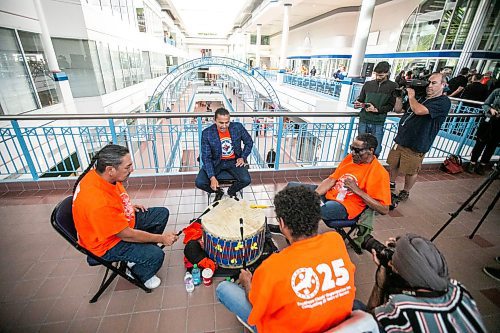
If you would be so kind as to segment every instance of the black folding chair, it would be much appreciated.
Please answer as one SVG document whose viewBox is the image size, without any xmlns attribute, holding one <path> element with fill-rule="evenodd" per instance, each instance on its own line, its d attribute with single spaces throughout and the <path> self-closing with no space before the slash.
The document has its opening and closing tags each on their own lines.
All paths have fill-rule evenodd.
<svg viewBox="0 0 500 333">
<path fill-rule="evenodd" d="M 102 265 L 107 268 L 99 289 L 89 302 L 90 303 L 95 303 L 101 295 L 118 275 L 142 289 L 147 293 L 151 293 L 151 289 L 145 287 L 143 283 L 138 279 L 128 276 L 126 272 L 127 264 L 125 261 L 111 262 L 105 260 L 95 255 L 83 247 L 78 243 L 77 234 L 74 223 L 72 213 L 72 201 L 73 197 L 69 196 L 60 202 L 54 209 L 51 215 L 51 223 L 54 229 L 67 241 L 80 252 L 86 255 L 90 266 Z M 134 276 L 133 272 L 129 272 Z M 111 275 L 107 275 L 111 272 Z"/>
</svg>

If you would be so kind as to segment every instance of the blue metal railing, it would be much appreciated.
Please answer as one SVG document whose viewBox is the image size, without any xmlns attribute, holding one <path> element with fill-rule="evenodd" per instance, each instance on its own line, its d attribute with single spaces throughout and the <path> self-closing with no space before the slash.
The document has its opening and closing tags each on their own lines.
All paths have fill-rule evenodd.
<svg viewBox="0 0 500 333">
<path fill-rule="evenodd" d="M 327 79 L 309 76 L 302 76 L 290 74 L 285 74 L 283 81 L 284 83 L 313 91 L 331 96 L 332 97 L 337 100 L 339 99 L 341 90 L 342 82 L 338 81 Z"/>
<path fill-rule="evenodd" d="M 92 156 L 107 143 L 112 142 L 128 147 L 132 154 L 135 171 L 140 174 L 164 174 L 199 170 L 200 164 L 196 159 L 200 154 L 199 150 L 202 130 L 211 124 L 203 121 L 205 114 L 156 113 L 152 114 L 127 114 L 113 115 L 114 119 L 136 118 L 139 124 L 118 124 L 105 118 L 110 115 L 17 116 L 0 116 L 0 120 L 11 120 L 10 124 L 0 129 L 0 177 L 33 179 L 74 175 L 82 171 L 89 163 Z M 254 148 L 249 158 L 251 168 L 268 168 L 264 158 L 272 147 L 276 153 L 275 169 L 294 168 L 332 167 L 344 158 L 352 141 L 357 133 L 357 113 L 275 113 L 260 113 L 267 122 L 255 123 L 253 112 L 237 114 L 254 141 Z M 462 114 L 450 114 L 425 159 L 429 160 L 442 159 L 453 152 L 467 159 L 470 155 L 477 126 L 477 117 Z M 380 159 L 386 158 L 398 129 L 398 118 L 390 117 L 386 123 Z M 328 117 L 325 121 L 309 123 L 285 122 L 286 117 L 305 116 Z M 79 126 L 58 126 L 58 120 L 79 119 Z M 33 126 L 33 119 L 46 120 L 52 118 L 59 119 L 48 124 Z M 144 118 L 157 120 L 148 123 Z M 91 124 L 84 123 L 91 119 Z M 475 112 L 480 110 L 468 109 Z"/>
</svg>

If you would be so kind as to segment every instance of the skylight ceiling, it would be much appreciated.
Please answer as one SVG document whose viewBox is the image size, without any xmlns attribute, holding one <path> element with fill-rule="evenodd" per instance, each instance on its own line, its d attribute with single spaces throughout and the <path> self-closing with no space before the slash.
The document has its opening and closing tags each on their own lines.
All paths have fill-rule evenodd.
<svg viewBox="0 0 500 333">
<path fill-rule="evenodd" d="M 248 4 L 248 0 L 217 0 L 213 1 L 201 0 L 170 0 L 181 20 L 188 36 L 195 37 L 212 37 L 225 38 L 232 30 L 236 20 L 244 8 Z"/>
</svg>

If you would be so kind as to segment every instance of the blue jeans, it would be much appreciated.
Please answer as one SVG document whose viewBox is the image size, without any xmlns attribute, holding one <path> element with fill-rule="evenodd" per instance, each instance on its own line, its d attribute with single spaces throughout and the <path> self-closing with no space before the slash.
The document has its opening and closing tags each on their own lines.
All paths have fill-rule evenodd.
<svg viewBox="0 0 500 333">
<path fill-rule="evenodd" d="M 231 312 L 248 324 L 248 318 L 252 309 L 252 306 L 248 300 L 244 289 L 237 284 L 232 282 L 227 281 L 223 281 L 217 286 L 216 291 L 217 297 L 222 304 Z M 253 327 L 251 328 L 257 333 L 257 328 Z"/>
<path fill-rule="evenodd" d="M 155 244 L 149 243 L 134 243 L 121 241 L 105 253 L 102 258 L 108 261 L 125 261 L 135 263 L 131 270 L 143 283 L 155 275 L 157 271 L 161 268 L 164 258 L 164 253 L 162 249 Z M 164 207 L 153 207 L 144 212 L 136 212 L 136 218 L 135 229 L 145 231 L 156 234 L 162 234 L 168 221 L 169 213 L 168 209 Z"/>
<path fill-rule="evenodd" d="M 347 219 L 348 215 L 345 207 L 340 202 L 333 200 L 328 200 L 323 194 L 320 198 L 324 205 L 321 206 L 321 216 L 323 220 L 338 220 Z M 317 187 L 317 185 L 311 184 L 305 184 L 297 182 L 291 182 L 287 184 L 287 187 L 292 187 L 303 186 L 310 189 L 314 191 Z"/>
<path fill-rule="evenodd" d="M 375 151 L 375 155 L 378 157 L 381 151 L 384 132 L 384 124 L 371 124 L 363 122 L 360 121 L 358 125 L 358 134 L 362 134 L 367 133 L 374 135 L 376 138 L 378 143 Z"/>
<path fill-rule="evenodd" d="M 236 180 L 227 191 L 228 195 L 232 195 L 233 196 L 242 189 L 247 186 L 251 183 L 251 178 L 247 168 L 243 167 L 235 167 L 236 160 L 221 160 L 219 164 L 214 168 L 215 178 L 223 171 L 227 172 Z M 196 187 L 201 189 L 209 193 L 215 192 L 210 186 L 210 180 L 205 170 L 202 168 L 199 172 L 196 178 L 195 183 Z"/>
</svg>

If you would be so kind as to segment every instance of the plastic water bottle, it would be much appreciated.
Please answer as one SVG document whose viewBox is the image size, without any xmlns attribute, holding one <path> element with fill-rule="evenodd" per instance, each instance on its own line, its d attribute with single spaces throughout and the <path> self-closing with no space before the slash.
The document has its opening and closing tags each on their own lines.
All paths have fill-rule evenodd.
<svg viewBox="0 0 500 333">
<path fill-rule="evenodd" d="M 194 291 L 195 287 L 193 281 L 193 277 L 191 273 L 190 272 L 186 272 L 184 279 L 185 287 L 187 292 L 190 293 Z"/>
<path fill-rule="evenodd" d="M 194 285 L 196 286 L 201 284 L 201 274 L 200 270 L 197 265 L 198 264 L 194 264 L 193 268 L 191 273 L 192 275 Z"/>
<path fill-rule="evenodd" d="M 340 202 L 343 202 L 345 198 L 348 191 L 349 190 L 345 187 L 341 187 L 337 195 L 336 200 Z"/>
</svg>

